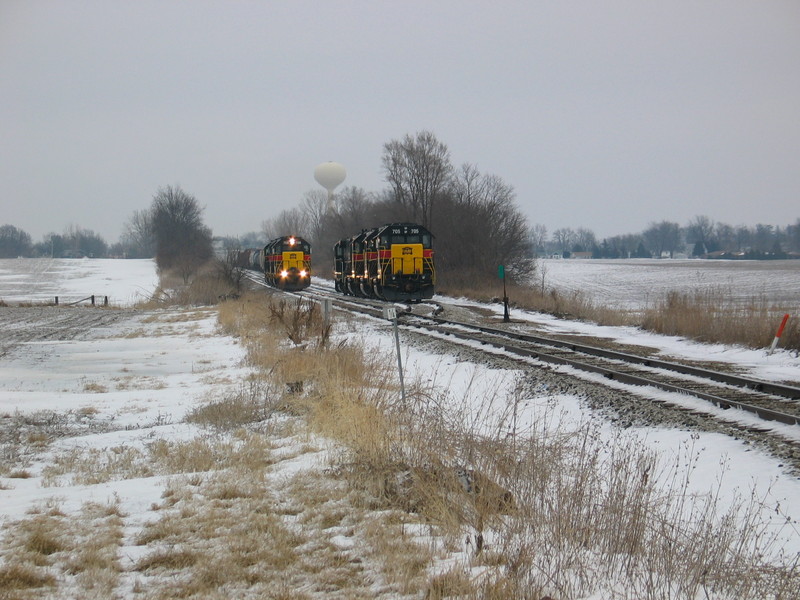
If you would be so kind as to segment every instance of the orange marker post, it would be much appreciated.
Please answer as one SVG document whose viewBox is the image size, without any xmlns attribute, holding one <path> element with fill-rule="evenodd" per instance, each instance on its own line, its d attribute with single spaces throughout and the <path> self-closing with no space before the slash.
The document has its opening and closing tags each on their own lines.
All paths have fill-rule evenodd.
<svg viewBox="0 0 800 600">
<path fill-rule="evenodd" d="M 772 354 L 777 346 L 777 345 L 782 334 L 789 317 L 789 314 L 785 314 L 779 327 L 777 331 L 774 339 L 769 350 L 768 355 Z"/>
</svg>

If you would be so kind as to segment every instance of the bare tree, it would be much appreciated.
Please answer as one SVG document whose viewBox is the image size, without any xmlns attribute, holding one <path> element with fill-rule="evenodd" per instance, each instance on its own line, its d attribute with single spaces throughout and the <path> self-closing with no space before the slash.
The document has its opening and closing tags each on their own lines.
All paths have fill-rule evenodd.
<svg viewBox="0 0 800 600">
<path fill-rule="evenodd" d="M 792 252 L 800 252 L 800 219 L 798 219 L 794 225 L 787 226 L 787 249 Z"/>
<path fill-rule="evenodd" d="M 532 249 L 536 253 L 544 252 L 547 238 L 547 229 L 545 225 L 541 224 L 534 224 L 530 229 L 530 238 Z"/>
<path fill-rule="evenodd" d="M 686 241 L 695 246 L 694 254 L 704 254 L 717 248 L 714 241 L 714 223 L 708 216 L 695 216 L 688 224 L 685 229 L 686 233 Z"/>
<path fill-rule="evenodd" d="M 714 234 L 719 250 L 730 251 L 738 250 L 735 230 L 732 226 L 722 223 L 717 222 L 714 228 Z"/>
<path fill-rule="evenodd" d="M 438 255 L 441 259 L 442 272 L 457 272 L 463 275 L 484 277 L 493 275 L 500 264 L 511 267 L 509 275 L 518 280 L 529 278 L 535 268 L 535 263 L 531 258 L 528 227 L 525 219 L 516 207 L 513 187 L 507 184 L 499 176 L 482 174 L 472 165 L 463 165 L 452 177 L 449 193 L 442 196 L 441 207 L 434 216 L 434 230 L 440 232 L 437 238 Z"/>
<path fill-rule="evenodd" d="M 308 225 L 306 215 L 300 208 L 291 208 L 293 209 L 283 210 L 277 217 L 262 222 L 262 230 L 267 240 L 270 240 L 280 236 L 292 234 L 305 236 Z"/>
<path fill-rule="evenodd" d="M 152 211 L 148 210 L 136 210 L 132 215 L 124 227 L 121 241 L 126 250 L 127 254 L 129 258 L 149 258 L 154 256 L 156 247 L 154 233 L 152 223 Z"/>
<path fill-rule="evenodd" d="M 587 252 L 591 251 L 593 247 L 597 245 L 596 236 L 592 230 L 585 228 L 578 228 L 575 233 L 574 248 L 578 251 Z"/>
<path fill-rule="evenodd" d="M 321 190 L 313 190 L 306 193 L 301 204 L 300 209 L 303 214 L 305 223 L 304 232 L 309 241 L 314 244 L 320 243 L 328 226 L 328 222 L 331 218 L 327 193 Z"/>
<path fill-rule="evenodd" d="M 376 197 L 361 188 L 351 186 L 343 189 L 337 194 L 338 210 L 335 216 L 337 239 L 344 236 L 349 235 L 364 227 L 373 226 L 377 220 L 373 216 L 375 211 Z"/>
<path fill-rule="evenodd" d="M 153 199 L 151 210 L 152 227 L 156 245 L 156 263 L 160 269 L 180 268 L 185 281 L 202 264 L 212 257 L 211 230 L 203 224 L 202 215 L 203 210 L 194 197 L 186 193 L 179 187 L 168 186 L 159 189 Z"/>
<path fill-rule="evenodd" d="M 674 257 L 674 253 L 681 248 L 681 229 L 678 223 L 666 221 L 662 221 L 658 223 L 651 223 L 648 229 L 643 232 L 644 239 L 648 247 L 658 259 L 662 256 L 664 252 L 668 252 L 671 258 Z"/>
<path fill-rule="evenodd" d="M 410 218 L 426 227 L 430 227 L 435 203 L 447 187 L 452 170 L 448 147 L 437 140 L 434 134 L 428 131 L 420 131 L 413 137 L 407 134 L 401 141 L 393 140 L 385 144 L 382 160 L 386 181 L 390 184 L 395 200 L 407 210 Z"/>
<path fill-rule="evenodd" d="M 552 241 L 559 252 L 569 251 L 575 243 L 576 235 L 574 231 L 570 228 L 559 228 L 552 233 Z"/>
<path fill-rule="evenodd" d="M 0 258 L 14 258 L 21 256 L 29 255 L 31 250 L 31 238 L 28 233 L 11 225 L 3 225 L 0 229 Z"/>
<path fill-rule="evenodd" d="M 760 223 L 755 226 L 755 231 L 753 237 L 753 249 L 760 252 L 769 252 L 775 244 L 776 239 L 774 226 L 767 224 L 762 224 Z"/>
</svg>

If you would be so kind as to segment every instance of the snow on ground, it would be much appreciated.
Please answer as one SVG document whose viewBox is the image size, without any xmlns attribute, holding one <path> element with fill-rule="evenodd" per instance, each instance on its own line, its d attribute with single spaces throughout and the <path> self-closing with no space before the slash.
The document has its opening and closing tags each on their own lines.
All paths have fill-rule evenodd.
<svg viewBox="0 0 800 600">
<path fill-rule="evenodd" d="M 8 419 L 22 415 L 33 416 L 44 411 L 73 414 L 78 422 L 83 414 L 85 424 L 94 423 L 101 433 L 91 433 L 91 427 L 80 437 L 68 437 L 52 445 L 53 450 L 69 447 L 89 448 L 139 447 L 155 438 L 173 439 L 197 435 L 196 428 L 182 423 L 185 413 L 211 394 L 223 394 L 228 389 L 236 389 L 249 372 L 242 364 L 243 350 L 233 339 L 216 334 L 216 311 L 197 311 L 188 318 L 178 311 L 160 311 L 154 319 L 144 313 L 103 331 L 93 331 L 89 339 L 62 341 L 39 341 L 19 347 L 4 359 L 0 376 L 0 418 Z M 115 494 L 124 499 L 123 508 L 133 514 L 157 501 L 163 482 L 140 480 L 133 486 L 130 481 L 111 482 L 96 486 L 72 486 L 42 487 L 42 470 L 44 463 L 39 462 L 26 469 L 33 477 L 2 480 L 11 490 L 0 490 L 1 501 L 0 518 L 19 519 L 33 505 L 54 497 L 63 501 L 67 510 L 89 500 L 107 503 Z M 113 428 L 111 432 L 102 431 L 104 423 Z M 62 310 L 101 310 L 88 308 Z"/>
<path fill-rule="evenodd" d="M 131 306 L 150 297 L 158 285 L 158 279 L 153 259 L 64 259 L 40 258 L 36 259 L 0 259 L 0 300 L 10 303 L 29 302 L 53 302 L 57 295 L 61 303 L 73 302 L 95 295 L 98 303 L 106 296 L 112 306 Z"/>
<path fill-rule="evenodd" d="M 192 438 L 198 431 L 181 421 L 186 412 L 211 394 L 221 394 L 236 387 L 249 371 L 243 365 L 243 348 L 217 330 L 214 311 L 197 310 L 185 318 L 176 311 L 158 311 L 154 319 L 145 314 L 67 342 L 39 341 L 18 346 L 4 358 L 0 379 L 0 418 L 43 410 L 85 412 L 97 423 L 113 421 L 118 431 L 91 433 L 58 442 L 86 449 L 142 445 L 155 438 Z M 764 518 L 771 520 L 781 536 L 784 552 L 800 553 L 800 480 L 786 473 L 774 458 L 725 436 L 654 428 L 632 428 L 626 433 L 662 454 L 664 464 L 689 464 L 690 491 L 704 492 L 719 487 L 729 503 L 738 495 L 748 497 L 751 490 L 765 502 Z M 76 260 L 41 260 L 0 261 L 0 297 L 7 301 L 70 293 L 107 293 L 121 303 L 149 295 L 157 284 L 153 261 Z M 85 485 L 42 486 L 42 462 L 31 464 L 29 479 L 0 478 L 0 523 L 22 518 L 30 507 L 55 497 L 65 512 L 88 500 L 107 502 L 118 497 L 130 523 L 144 523 L 164 489 L 165 479 L 158 477 Z M 428 381 L 447 390 L 449 402 L 458 407 L 472 408 L 477 427 L 499 426 L 500 419 L 509 416 L 501 399 L 513 390 L 519 372 L 502 371 L 403 345 L 406 381 Z M 656 346 L 666 355 L 686 355 L 737 362 L 766 378 L 800 380 L 800 360 L 782 351 L 768 358 L 763 352 L 688 343 L 682 340 L 654 336 L 626 328 L 597 328 L 587 324 L 562 322 L 546 316 L 513 312 L 513 320 L 531 319 L 551 330 L 570 330 L 590 335 L 608 335 L 631 343 Z M 590 417 L 576 396 L 542 393 L 539 397 L 519 398 L 517 419 L 520 427 L 549 419 L 569 428 Z M 388 356 L 394 352 L 394 340 L 384 322 L 365 325 L 362 335 Z M 306 468 L 323 459 L 312 453 L 292 464 L 292 468 Z M 604 433 L 614 435 L 608 425 L 603 426 Z"/>
<path fill-rule="evenodd" d="M 659 453 L 665 483 L 687 479 L 686 493 L 703 494 L 718 491 L 721 499 L 720 507 L 725 509 L 752 496 L 762 500 L 766 509 L 762 515 L 784 541 L 782 549 L 792 555 L 800 552 L 800 478 L 787 473 L 782 464 L 769 454 L 723 434 L 696 432 L 658 427 L 631 427 L 622 434 L 598 416 L 588 414 L 579 397 L 562 393 L 548 394 L 545 390 L 540 396 L 520 398 L 515 417 L 518 430 L 525 431 L 549 421 L 551 431 L 561 428 L 570 432 L 586 421 L 600 421 L 600 429 L 608 439 L 624 437 L 632 447 L 647 447 Z M 515 379 L 521 371 L 500 371 L 481 365 L 459 362 L 449 357 L 432 356 L 411 347 L 404 350 L 406 367 L 412 376 L 444 384 L 453 403 L 468 402 L 483 409 L 480 415 L 485 429 L 490 430 L 497 426 L 497 418 L 510 416 L 502 408 L 500 399 L 513 395 Z M 719 409 L 704 401 L 651 388 L 646 395 L 750 425 L 764 427 L 764 422 L 747 412 Z M 725 360 L 745 356 L 755 367 L 782 359 L 785 364 L 780 373 L 800 382 L 800 359 L 784 355 L 781 359 L 766 356 L 765 352 L 736 351 L 731 355 L 721 346 L 709 350 L 700 360 Z M 625 339 L 615 328 L 606 328 L 580 323 L 563 322 L 560 330 L 571 331 L 573 326 L 588 335 Z M 653 345 L 674 356 L 700 345 L 674 339 L 658 340 L 659 336 L 651 336 Z M 568 367 L 548 367 L 552 370 L 611 387 L 629 388 L 598 375 L 581 372 Z M 771 428 L 788 439 L 800 441 L 800 427 L 774 423 Z M 546 315 L 513 311 L 512 319 L 548 323 L 552 319 Z M 486 398 L 496 398 L 490 409 L 486 410 Z M 500 317 L 503 313 L 503 305 L 492 306 Z M 767 368 L 755 368 L 756 373 L 767 374 Z M 386 353 L 390 352 L 391 340 L 386 340 Z M 640 343 L 634 331 L 627 333 Z M 531 364 L 542 364 L 532 359 Z"/>
<path fill-rule="evenodd" d="M 710 291 L 723 292 L 730 301 L 745 302 L 755 298 L 765 297 L 788 309 L 800 310 L 800 260 L 761 261 L 683 260 L 667 260 L 645 259 L 617 260 L 543 259 L 538 262 L 539 267 L 538 282 L 566 293 L 579 292 L 587 294 L 598 303 L 626 309 L 639 310 L 660 300 L 670 291 L 692 292 L 697 291 Z"/>
<path fill-rule="evenodd" d="M 587 322 L 563 320 L 547 314 L 512 309 L 510 313 L 511 321 L 536 325 L 545 336 L 548 332 L 609 339 L 622 344 L 643 346 L 657 350 L 660 358 L 667 360 L 678 357 L 698 361 L 730 363 L 737 366 L 742 372 L 767 381 L 785 382 L 800 386 L 800 356 L 795 352 L 783 350 L 779 347 L 770 355 L 767 349 L 753 349 L 730 345 L 698 343 L 681 337 L 656 334 L 632 327 L 612 326 L 600 326 Z M 503 314 L 503 304 L 481 305 L 494 311 L 501 318 Z M 476 302 L 458 298 L 458 305 L 477 306 Z M 435 297 L 439 301 L 454 301 L 446 298 Z M 800 318 L 799 313 L 791 318 Z"/>
</svg>

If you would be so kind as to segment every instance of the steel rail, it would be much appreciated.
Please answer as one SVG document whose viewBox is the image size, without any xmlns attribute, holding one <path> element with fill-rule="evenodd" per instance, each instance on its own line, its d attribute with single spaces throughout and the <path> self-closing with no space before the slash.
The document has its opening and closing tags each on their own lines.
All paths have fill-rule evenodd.
<svg viewBox="0 0 800 600">
<path fill-rule="evenodd" d="M 800 416 L 790 414 L 758 406 L 652 379 L 584 362 L 531 349 L 524 348 L 499 341 L 490 343 L 509 353 L 539 360 L 547 363 L 568 366 L 587 372 L 597 373 L 610 380 L 631 385 L 655 387 L 660 390 L 688 395 L 708 401 L 721 409 L 737 408 L 755 414 L 764 420 L 779 422 L 792 425 L 800 425 Z M 488 344 L 491 342 L 479 340 L 467 333 L 444 329 L 435 325 L 413 324 L 406 322 L 407 326 L 422 328 L 452 336 L 464 340 L 477 341 Z M 481 326 L 464 326 L 484 330 Z M 580 353 L 579 349 L 568 348 L 576 353 Z M 516 335 L 511 335 L 513 339 L 518 339 Z M 624 353 L 617 353 L 616 358 Z"/>
<path fill-rule="evenodd" d="M 477 339 L 470 333 L 458 331 L 452 328 L 458 327 L 497 337 L 564 350 L 578 355 L 582 354 L 655 369 L 661 369 L 740 388 L 767 396 L 777 396 L 793 400 L 800 399 L 800 388 L 778 384 L 652 358 L 549 338 L 445 319 L 433 316 L 418 315 L 408 312 L 397 312 L 398 320 L 408 327 L 425 329 L 467 341 L 473 341 L 497 347 L 510 354 L 539 360 L 546 363 L 568 366 L 587 372 L 599 374 L 607 379 L 630 385 L 647 386 L 666 391 L 690 396 L 705 400 L 722 409 L 736 408 L 756 415 L 763 420 L 800 426 L 800 416 L 787 413 L 633 374 L 534 349 L 525 348 L 498 340 L 493 342 Z M 386 302 L 371 301 L 367 298 L 343 297 L 327 290 L 313 289 L 303 295 L 331 297 L 341 310 L 365 312 L 380 318 L 381 308 Z M 419 321 L 429 321 L 434 324 L 427 324 Z"/>
<path fill-rule="evenodd" d="M 795 400 L 800 399 L 800 388 L 792 386 L 735 375 L 658 359 L 644 357 L 622 352 L 540 336 L 507 331 L 489 327 L 447 320 L 437 317 L 414 315 L 414 317 L 433 321 L 442 325 L 453 325 L 477 330 L 489 334 L 570 350 L 578 353 L 619 360 L 628 363 L 655 368 L 660 368 L 751 390 Z"/>
</svg>

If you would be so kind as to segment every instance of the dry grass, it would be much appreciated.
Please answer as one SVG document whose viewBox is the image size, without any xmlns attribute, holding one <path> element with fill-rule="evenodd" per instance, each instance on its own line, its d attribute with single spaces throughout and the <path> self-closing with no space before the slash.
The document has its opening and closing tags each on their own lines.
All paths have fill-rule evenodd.
<svg viewBox="0 0 800 600">
<path fill-rule="evenodd" d="M 164 495 L 170 499 L 161 518 L 145 527 L 137 541 L 154 549 L 135 564 L 134 569 L 146 576 L 139 584 L 140 589 L 155 598 L 236 596 L 247 591 L 252 597 L 271 597 L 277 581 L 283 582 L 285 595 L 301 587 L 312 594 L 339 597 L 370 598 L 369 582 L 364 578 L 360 562 L 350 560 L 330 539 L 339 532 L 330 530 L 344 520 L 348 513 L 334 507 L 341 501 L 343 489 L 299 475 L 282 484 L 267 484 L 255 469 L 238 472 L 220 472 L 194 486 L 188 486 L 176 479 Z M 285 516 L 299 514 L 300 518 L 288 523 Z M 301 506 L 298 512 L 285 509 L 287 505 Z M 308 497 L 315 494 L 317 501 L 308 502 Z"/>
<path fill-rule="evenodd" d="M 238 295 L 238 289 L 239 283 L 233 278 L 233 274 L 222 261 L 212 260 L 199 268 L 191 277 L 189 281 L 185 281 L 182 275 L 176 271 L 160 272 L 160 285 L 148 302 L 142 304 L 141 308 L 152 308 L 168 306 L 212 306 L 229 297 Z"/>
<path fill-rule="evenodd" d="M 184 441 L 155 440 L 142 449 L 131 446 L 117 446 L 105 448 L 92 448 L 76 447 L 55 454 L 51 463 L 44 468 L 42 474 L 42 486 L 47 487 L 56 487 L 64 485 L 93 485 L 110 481 L 151 477 L 155 475 L 212 471 L 237 467 L 264 468 L 275 462 L 271 455 L 272 445 L 265 436 L 242 431 L 234 437 L 204 436 Z"/>
<path fill-rule="evenodd" d="M 635 315 L 593 302 L 587 295 L 578 291 L 570 294 L 565 294 L 554 289 L 531 286 L 507 282 L 507 293 L 511 307 L 547 313 L 562 318 L 592 321 L 604 325 L 628 325 L 635 324 L 637 320 Z M 459 285 L 452 285 L 440 292 L 449 296 L 464 297 L 484 302 L 502 302 L 502 283 L 499 287 L 496 283 L 485 282 L 481 283 L 470 282 Z"/>
<path fill-rule="evenodd" d="M 88 382 L 83 386 L 83 391 L 89 393 L 96 393 L 100 394 L 108 392 L 108 388 L 105 386 L 96 382 Z"/>
<path fill-rule="evenodd" d="M 15 470 L 10 472 L 7 476 L 10 478 L 23 479 L 27 479 L 32 477 L 31 473 L 26 470 Z"/>
<path fill-rule="evenodd" d="M 690 292 L 672 291 L 641 312 L 617 309 L 597 303 L 580 291 L 566 294 L 545 286 L 524 286 L 508 283 L 508 295 L 513 301 L 511 306 L 550 314 L 563 318 L 589 321 L 602 325 L 624 325 L 635 326 L 658 333 L 685 337 L 703 342 L 735 344 L 758 349 L 770 346 L 784 314 L 790 311 L 763 298 L 752 298 L 749 302 L 732 301 L 726 290 L 721 288 Z M 462 296 L 485 302 L 502 302 L 496 284 L 477 285 L 465 283 L 460 285 L 450 285 L 444 293 L 455 296 Z M 800 322 L 795 318 L 790 319 L 780 341 L 780 347 L 800 352 Z"/>
<path fill-rule="evenodd" d="M 0 570 L 0 598 L 7 598 L 1 594 L 8 590 L 18 590 L 21 598 L 50 597 L 51 589 L 68 581 L 80 598 L 111 598 L 119 583 L 120 566 L 118 554 L 122 539 L 122 516 L 116 503 L 105 504 L 85 503 L 78 515 L 68 518 L 56 508 L 52 507 L 21 521 L 9 524 L 4 528 L 2 552 L 5 565 Z"/>
<path fill-rule="evenodd" d="M 512 396 L 468 390 L 459 403 L 426 381 L 408 381 L 405 402 L 400 397 L 391 360 L 361 343 L 334 344 L 314 309 L 302 304 L 265 306 L 263 297 L 248 297 L 219 305 L 220 325 L 241 339 L 258 374 L 227 394 L 208 398 L 187 417 L 203 431 L 190 440 L 155 439 L 144 445 L 57 452 L 43 479 L 55 486 L 159 475 L 171 475 L 152 516 L 132 541 L 143 548 L 125 574 L 120 565 L 125 519 L 116 503 L 84 505 L 79 518 L 68 518 L 55 506 L 45 507 L 4 531 L 0 579 L 26 599 L 76 588 L 84 598 L 104 598 L 122 595 L 121 577 L 134 581 L 133 593 L 144 600 L 175 598 L 373 598 L 377 597 L 564 598 L 589 596 L 644 599 L 717 597 L 789 599 L 800 595 L 797 557 L 773 557 L 778 543 L 758 516 L 765 500 L 746 497 L 723 509 L 714 495 L 692 498 L 685 481 L 640 444 L 621 435 L 610 441 L 593 421 L 566 429 L 553 414 L 540 415 L 530 430 L 507 435 L 516 405 L 525 397 L 521 383 Z M 298 455 L 316 451 L 310 440 L 334 440 L 328 469 L 297 470 Z M 682 462 L 691 462 L 694 448 L 686 448 Z"/>
<path fill-rule="evenodd" d="M 763 298 L 752 299 L 744 304 L 730 301 L 725 291 L 720 288 L 689 293 L 671 292 L 644 313 L 642 328 L 664 334 L 684 336 L 701 341 L 743 345 L 755 348 L 769 347 L 786 311 Z M 800 324 L 796 318 L 789 320 L 781 338 L 780 348 L 800 350 Z"/>
<path fill-rule="evenodd" d="M 0 567 L 0 598 L 5 598 L 5 594 L 9 593 L 12 590 L 27 590 L 47 588 L 55 586 L 55 578 L 43 569 L 38 568 L 25 564 L 20 564 L 11 562 Z"/>
<path fill-rule="evenodd" d="M 244 325 L 252 359 L 282 386 L 295 377 L 303 381 L 302 392 L 283 394 L 286 408 L 305 416 L 313 431 L 336 440 L 344 447 L 336 464 L 351 488 L 351 510 L 383 510 L 373 525 L 354 525 L 369 547 L 387 586 L 398 593 L 426 592 L 429 598 L 455 592 L 468 597 L 576 597 L 615 586 L 638 598 L 693 598 L 711 590 L 741 598 L 759 598 L 776 589 L 778 598 L 790 598 L 800 587 L 792 558 L 780 568 L 768 568 L 759 556 L 773 551 L 764 523 L 755 518 L 764 503 L 754 500 L 723 511 L 711 497 L 691 498 L 682 481 L 663 482 L 670 477 L 648 450 L 625 438 L 607 441 L 590 422 L 571 431 L 545 425 L 518 438 L 485 431 L 479 416 L 505 412 L 505 423 L 519 398 L 470 398 L 454 411 L 438 399 L 439 391 L 414 383 L 402 404 L 388 362 L 369 349 L 350 346 L 323 347 L 307 337 L 299 347 L 286 330 L 270 333 L 269 310 L 250 315 L 247 300 L 227 306 L 221 320 L 233 332 Z M 457 570 L 431 576 L 428 570 L 439 554 L 464 548 L 466 539 L 470 567 L 484 565 L 484 576 L 471 580 Z M 301 522 L 337 528 L 345 519 L 341 510 L 322 510 L 323 498 L 305 493 Z M 415 524 L 426 523 L 439 543 L 423 542 L 412 534 Z M 316 505 L 313 518 L 307 514 Z"/>
<path fill-rule="evenodd" d="M 254 377 L 242 383 L 239 388 L 235 391 L 224 394 L 221 398 L 214 399 L 197 407 L 188 413 L 186 418 L 187 422 L 192 423 L 222 431 L 226 431 L 252 424 L 264 422 L 280 407 L 282 400 L 282 393 L 276 389 L 273 382 Z"/>
</svg>

